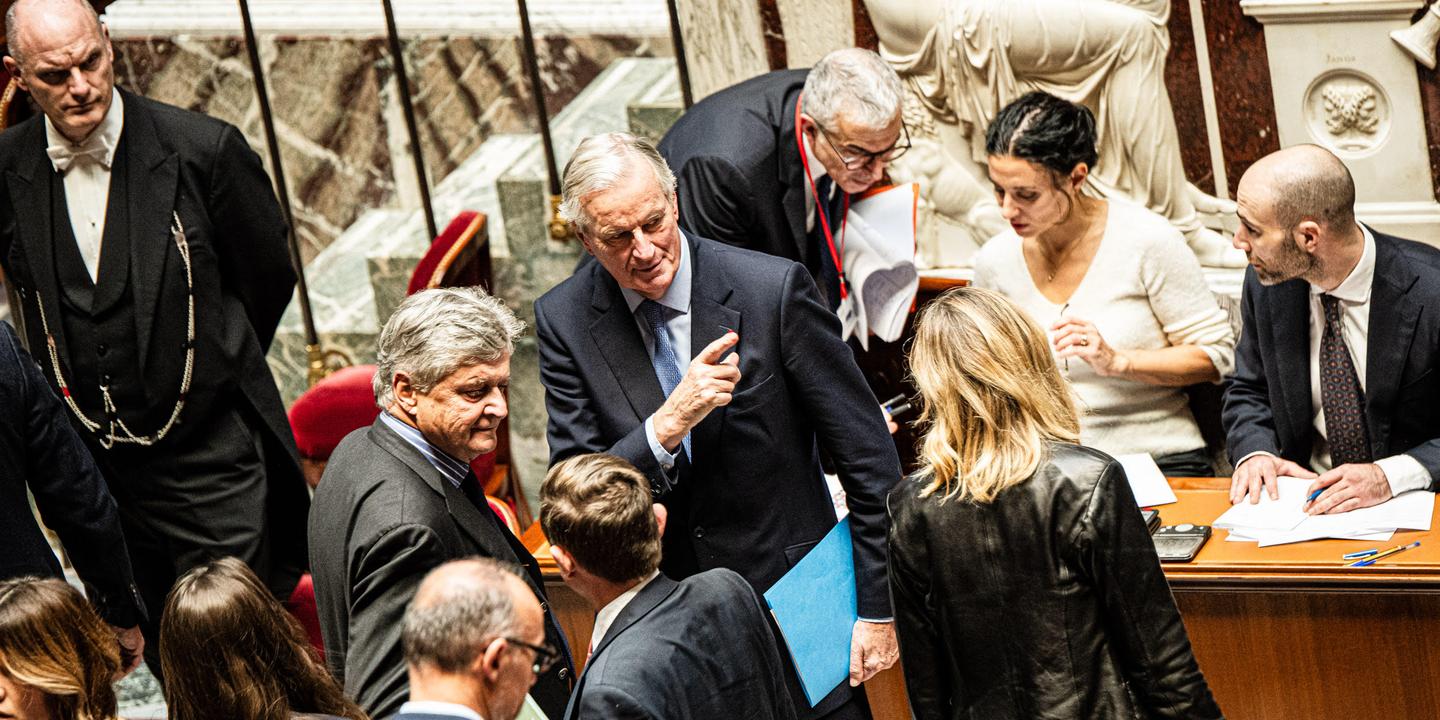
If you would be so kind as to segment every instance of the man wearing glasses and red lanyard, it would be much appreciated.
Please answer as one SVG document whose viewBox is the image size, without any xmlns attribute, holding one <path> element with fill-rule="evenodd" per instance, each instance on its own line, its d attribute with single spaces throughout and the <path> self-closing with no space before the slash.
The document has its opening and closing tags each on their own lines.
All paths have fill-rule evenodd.
<svg viewBox="0 0 1440 720">
<path fill-rule="evenodd" d="M 875 53 L 854 47 L 831 52 L 811 69 L 770 72 L 716 93 L 689 109 L 663 138 L 658 148 L 678 177 L 679 223 L 686 232 L 801 262 L 814 278 L 832 311 L 842 298 L 845 211 L 851 194 L 864 192 L 883 178 L 887 164 L 910 148 L 909 136 L 901 117 L 902 84 L 893 69 Z"/>
</svg>

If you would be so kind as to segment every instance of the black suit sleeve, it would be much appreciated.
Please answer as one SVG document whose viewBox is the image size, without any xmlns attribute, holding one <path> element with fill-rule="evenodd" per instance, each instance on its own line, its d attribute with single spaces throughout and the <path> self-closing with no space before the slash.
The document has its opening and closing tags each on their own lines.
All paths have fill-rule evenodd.
<svg viewBox="0 0 1440 720">
<path fill-rule="evenodd" d="M 124 628 L 136 626 L 146 611 L 135 584 L 116 505 L 91 455 L 67 419 L 67 412 L 7 325 L 0 334 L 0 354 L 19 380 L 21 404 L 6 411 L 20 416 L 15 423 L 25 431 L 25 474 L 44 521 L 58 533 L 81 579 L 91 587 L 90 598 L 108 624 Z"/>
<path fill-rule="evenodd" d="M 886 495 L 901 477 L 898 455 L 878 403 L 853 359 L 852 351 L 840 338 L 839 320 L 821 301 L 814 283 L 801 264 L 793 263 L 787 273 L 781 304 L 781 339 L 784 369 L 803 406 L 803 416 L 813 419 L 820 444 L 828 452 L 846 495 L 850 516 L 857 581 L 857 610 L 861 618 L 882 619 L 892 616 L 886 578 L 885 541 L 888 523 L 884 504 Z"/>
<path fill-rule="evenodd" d="M 219 137 L 210 174 L 210 187 L 206 203 L 215 231 L 220 270 L 227 289 L 240 299 L 263 351 L 268 349 L 282 315 L 291 298 L 296 278 L 290 257 L 286 226 L 271 183 L 258 157 L 235 127 L 227 125 Z"/>
<path fill-rule="evenodd" d="M 647 707 L 631 694 L 617 687 L 605 685 L 598 685 L 591 687 L 586 687 L 578 702 L 577 720 L 666 720 L 664 716 Z"/>
<path fill-rule="evenodd" d="M 1088 507 L 1077 523 L 1071 542 L 1082 573 L 1092 580 L 1101 603 L 1106 630 L 1130 688 L 1147 717 L 1199 720 L 1223 717 L 1194 658 L 1188 636 L 1160 565 L 1150 536 L 1120 464 L 1110 462 L 1092 492 Z"/>
<path fill-rule="evenodd" d="M 1280 450 L 1270 400 L 1270 395 L 1265 369 L 1265 359 L 1260 347 L 1255 301 L 1259 285 L 1252 269 L 1248 269 L 1242 296 L 1242 333 L 1236 348 L 1234 373 L 1225 381 L 1222 415 L 1222 420 L 1226 433 L 1227 450 L 1232 463 L 1254 452 L 1262 451 L 1278 455 Z"/>
<path fill-rule="evenodd" d="M 397 711 L 408 695 L 408 680 L 401 642 L 401 629 L 404 612 L 426 574 L 452 557 L 433 530 L 421 524 L 404 524 L 383 532 L 369 545 L 358 550 L 351 574 L 351 590 L 348 634 L 349 641 L 344 670 L 346 692 L 373 717 L 387 717 Z"/>
<path fill-rule="evenodd" d="M 605 443 L 594 408 L 597 401 L 584 385 L 578 370 L 578 359 L 566 340 L 560 337 L 547 317 L 543 304 L 535 303 L 536 329 L 540 354 L 540 370 L 548 418 L 547 433 L 551 465 L 578 454 L 602 452 L 620 457 L 630 462 L 649 479 L 657 495 L 669 486 L 672 479 L 661 467 L 649 446 L 643 423 L 638 424 L 613 444 Z"/>
<path fill-rule="evenodd" d="M 764 252 L 770 249 L 762 246 L 763 236 L 754 231 L 755 224 L 751 215 L 756 205 L 748 181 L 728 159 L 720 156 L 707 155 L 690 158 L 679 170 L 677 179 L 680 226 L 693 234 L 735 246 Z"/>
</svg>

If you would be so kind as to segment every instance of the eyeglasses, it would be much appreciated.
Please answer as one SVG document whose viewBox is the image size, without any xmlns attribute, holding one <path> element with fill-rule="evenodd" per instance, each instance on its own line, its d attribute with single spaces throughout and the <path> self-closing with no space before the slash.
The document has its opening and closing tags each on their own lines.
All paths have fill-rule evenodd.
<svg viewBox="0 0 1440 720">
<path fill-rule="evenodd" d="M 876 161 L 888 163 L 898 158 L 911 148 L 911 143 L 907 127 L 902 118 L 902 134 L 895 144 L 884 150 L 876 152 L 872 152 L 856 149 L 853 155 L 848 155 L 837 147 L 829 137 L 828 131 L 818 123 L 814 123 L 827 144 L 847 169 L 854 170 Z"/>
<path fill-rule="evenodd" d="M 533 673 L 538 676 L 542 675 L 552 668 L 560 658 L 561 654 L 557 648 L 548 644 L 542 645 L 536 645 L 513 637 L 505 636 L 501 638 L 510 643 L 535 652 L 535 659 L 531 667 Z"/>
</svg>

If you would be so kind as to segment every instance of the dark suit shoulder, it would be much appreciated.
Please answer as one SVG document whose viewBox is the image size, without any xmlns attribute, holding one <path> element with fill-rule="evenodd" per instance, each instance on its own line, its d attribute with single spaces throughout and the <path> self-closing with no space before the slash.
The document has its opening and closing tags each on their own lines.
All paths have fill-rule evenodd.
<svg viewBox="0 0 1440 720">
<path fill-rule="evenodd" d="M 1008 496 L 1023 488 L 1025 493 L 1032 497 L 1052 497 L 1059 495 L 1070 498 L 1077 504 L 1086 505 L 1099 485 L 1107 469 L 1118 464 L 1112 457 L 1097 449 L 1069 443 L 1051 442 L 1049 446 L 1049 457 L 1030 478 L 1001 492 L 994 502 L 1006 502 Z M 908 477 L 894 488 L 889 495 L 888 503 L 896 528 L 917 522 L 923 516 L 933 513 L 945 514 L 951 511 L 940 509 L 944 490 L 923 494 L 930 483 L 930 475 L 917 472 Z M 948 500 L 945 505 L 953 504 L 955 500 Z"/>
<path fill-rule="evenodd" d="M 325 475 L 315 495 L 312 514 L 321 523 L 346 523 L 348 527 L 366 536 L 352 538 L 352 545 L 363 545 L 399 526 L 412 524 L 440 527 L 450 522 L 443 496 L 438 494 L 411 468 L 375 442 L 371 435 L 375 428 L 368 426 L 353 431 L 340 442 L 327 465 Z"/>
<path fill-rule="evenodd" d="M 1402 264 L 1429 282 L 1429 287 L 1436 292 L 1440 292 L 1440 248 L 1416 241 L 1374 232 L 1377 245 L 1388 244 L 1403 257 Z"/>
<path fill-rule="evenodd" d="M 127 123 L 131 113 L 136 112 L 147 115 L 156 125 L 161 134 L 162 142 L 191 140 L 213 145 L 220 135 L 228 129 L 239 129 L 227 122 L 207 115 L 126 92 L 124 98 Z"/>
</svg>

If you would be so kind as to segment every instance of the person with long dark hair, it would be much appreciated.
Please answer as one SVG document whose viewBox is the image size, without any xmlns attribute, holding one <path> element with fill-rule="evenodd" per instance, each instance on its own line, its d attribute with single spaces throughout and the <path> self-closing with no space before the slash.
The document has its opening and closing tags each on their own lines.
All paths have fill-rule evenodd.
<svg viewBox="0 0 1440 720">
<path fill-rule="evenodd" d="M 1043 331 L 1013 303 L 994 291 L 960 287 L 924 307 L 917 322 L 910 366 L 923 401 L 921 469 L 890 493 L 889 575 L 906 684 L 915 717 L 921 720 L 964 718 L 1074 720 L 1145 717 L 1201 720 L 1222 717 L 1191 651 L 1189 640 L 1121 465 L 1102 452 L 1078 445 L 1080 430 L 1070 393 L 1059 373 Z"/>
<path fill-rule="evenodd" d="M 989 241 L 976 256 L 975 286 L 999 290 L 1051 331 L 1050 345 L 1081 404 L 1080 429 L 1083 442 L 1112 454 L 1150 453 L 1168 476 L 1213 476 L 1213 461 L 1191 410 L 1183 386 L 1220 380 L 1233 366 L 1236 333 L 1205 283 L 1199 262 L 1175 227 L 1152 210 L 1117 199 L 1102 199 L 1082 191 L 1098 159 L 1095 118 L 1087 108 L 1042 92 L 1032 92 L 1003 108 L 989 127 L 986 139 L 989 172 L 1003 215 L 1012 228 Z"/>
<path fill-rule="evenodd" d="M 350 700 L 327 671 L 296 620 L 276 601 L 256 575 L 239 559 L 226 557 L 196 567 L 181 577 L 167 598 L 160 633 L 160 655 L 170 720 L 207 720 L 214 717 L 235 720 L 291 720 L 295 718 L 340 718 L 367 720 L 366 714 Z"/>
</svg>

